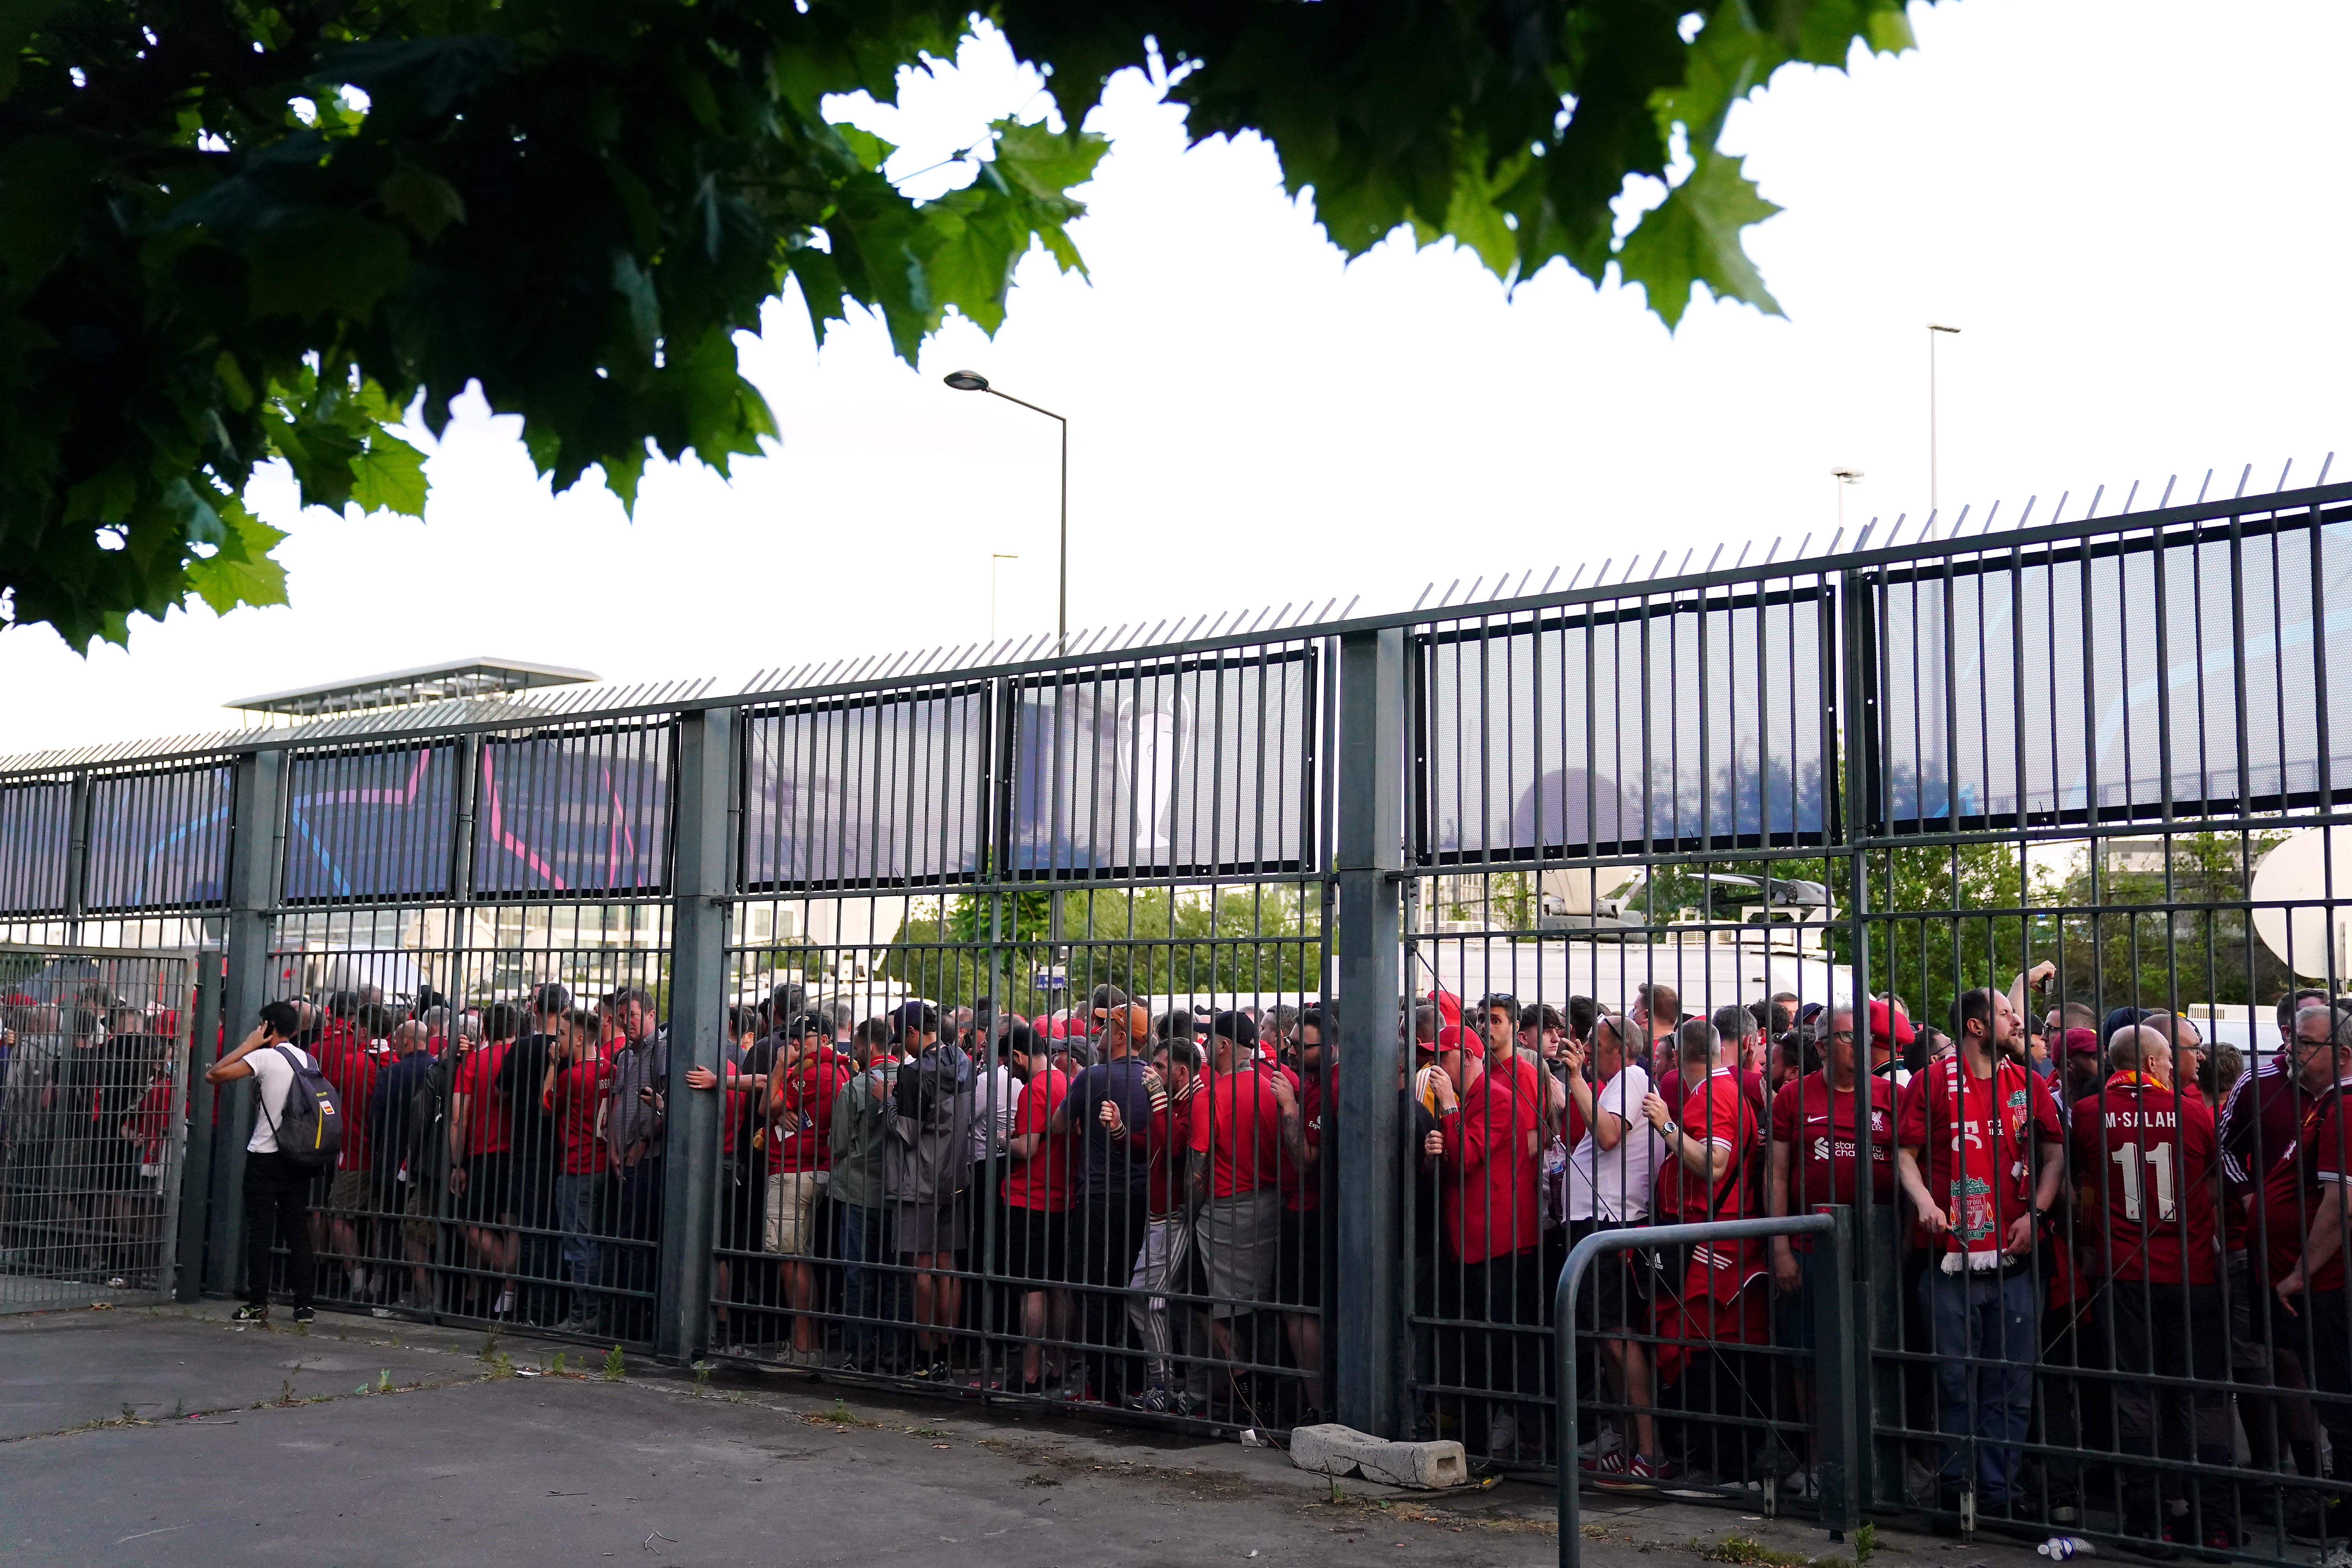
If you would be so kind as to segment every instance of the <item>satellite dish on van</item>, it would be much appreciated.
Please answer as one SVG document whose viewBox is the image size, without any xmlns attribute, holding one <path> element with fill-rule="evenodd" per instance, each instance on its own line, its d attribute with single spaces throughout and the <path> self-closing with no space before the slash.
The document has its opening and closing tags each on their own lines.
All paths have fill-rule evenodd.
<svg viewBox="0 0 2352 1568">
<path fill-rule="evenodd" d="M 2257 865 L 2252 881 L 2252 923 L 2263 944 L 2293 972 L 2303 978 L 2342 983 L 2352 969 L 2352 826 L 2297 831 L 2268 851 Z M 2295 902 L 2302 906 L 2290 909 L 2277 906 Z"/>
</svg>

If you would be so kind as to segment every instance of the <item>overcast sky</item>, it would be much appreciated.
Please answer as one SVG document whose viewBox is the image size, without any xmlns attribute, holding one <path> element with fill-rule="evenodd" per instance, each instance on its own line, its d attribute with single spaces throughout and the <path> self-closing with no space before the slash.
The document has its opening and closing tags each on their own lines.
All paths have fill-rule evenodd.
<svg viewBox="0 0 2352 1568">
<path fill-rule="evenodd" d="M 996 341 L 951 325 L 909 371 L 864 321 L 817 351 L 796 298 L 772 304 L 743 362 L 777 410 L 782 447 L 725 482 L 697 468 L 649 470 L 633 521 L 594 484 L 556 498 L 532 475 L 511 423 L 466 410 L 432 460 L 426 521 L 299 512 L 283 479 L 260 484 L 254 500 L 289 539 L 292 607 L 134 623 L 131 647 L 79 658 L 45 628 L 0 634 L 13 721 L 0 752 L 222 727 L 226 699 L 479 653 L 569 664 L 624 680 L 711 674 L 989 637 L 991 554 L 1003 552 L 994 628 L 1003 636 L 1053 626 L 1055 427 L 1045 418 L 939 383 L 961 364 L 1071 418 L 1072 626 L 1330 596 L 1401 606 L 1424 584 L 1684 545 L 1800 536 L 1836 526 L 1835 467 L 1860 468 L 1847 521 L 1928 510 L 1927 322 L 1961 326 L 1940 352 L 1943 507 L 2108 492 L 2104 512 L 2136 481 L 2273 486 L 2287 461 L 2306 483 L 2350 428 L 2352 323 L 2344 284 L 2352 206 L 2341 199 L 2352 130 L 2340 96 L 2352 9 L 2332 0 L 2212 8 L 2156 0 L 1965 0 L 1912 9 L 1920 49 L 1840 72 L 1788 69 L 1730 121 L 1729 144 L 1783 212 L 1748 239 L 1789 319 L 1701 302 L 1670 335 L 1626 289 L 1594 289 L 1556 265 L 1509 298 L 1469 255 L 1393 243 L 1344 267 L 1255 140 L 1184 149 L 1180 118 L 1135 77 L 1117 81 L 1093 124 L 1114 139 L 1076 234 L 1093 279 L 1065 279 L 1033 256 Z M 903 110 L 855 116 L 903 145 L 905 169 L 934 163 L 1036 95 L 997 47 L 980 46 L 940 79 L 910 82 Z"/>
</svg>

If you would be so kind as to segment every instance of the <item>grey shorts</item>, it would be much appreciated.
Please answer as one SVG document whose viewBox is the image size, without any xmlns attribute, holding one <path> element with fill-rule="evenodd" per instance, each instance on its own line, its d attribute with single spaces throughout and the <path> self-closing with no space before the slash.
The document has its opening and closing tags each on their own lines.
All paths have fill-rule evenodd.
<svg viewBox="0 0 2352 1568">
<path fill-rule="evenodd" d="M 1268 1187 L 1207 1202 L 1200 1212 L 1195 1226 L 1207 1295 L 1213 1299 L 1212 1316 L 1227 1319 L 1250 1312 L 1270 1299 L 1275 1282 L 1281 1229 L 1281 1201 L 1278 1190 Z"/>
</svg>

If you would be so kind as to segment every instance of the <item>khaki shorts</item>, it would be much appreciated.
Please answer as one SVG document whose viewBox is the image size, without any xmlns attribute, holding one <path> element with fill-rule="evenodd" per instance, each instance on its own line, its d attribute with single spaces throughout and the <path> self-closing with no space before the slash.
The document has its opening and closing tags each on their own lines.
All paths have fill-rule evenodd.
<svg viewBox="0 0 2352 1568">
<path fill-rule="evenodd" d="M 827 1172 L 783 1172 L 768 1175 L 764 1237 L 766 1252 L 786 1255 L 802 1255 L 811 1251 L 815 1238 L 813 1217 L 815 1204 L 827 1183 Z"/>
<path fill-rule="evenodd" d="M 348 1214 L 367 1212 L 372 1209 L 376 1193 L 375 1179 L 373 1171 L 362 1169 L 337 1171 L 331 1183 L 326 1205 L 330 1210 Z"/>
</svg>

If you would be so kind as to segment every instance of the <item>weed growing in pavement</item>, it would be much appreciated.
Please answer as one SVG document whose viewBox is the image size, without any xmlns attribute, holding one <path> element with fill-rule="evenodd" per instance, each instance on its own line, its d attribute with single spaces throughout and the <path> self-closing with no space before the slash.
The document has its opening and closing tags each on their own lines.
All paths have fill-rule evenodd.
<svg viewBox="0 0 2352 1568">
<path fill-rule="evenodd" d="M 713 1367 L 706 1359 L 693 1363 L 692 1369 L 695 1378 L 695 1388 L 697 1395 L 700 1396 L 707 1393 Z"/>
<path fill-rule="evenodd" d="M 625 1361 L 621 1348 L 616 1342 L 604 1361 L 602 1369 L 604 1381 L 621 1381 L 625 1373 Z"/>
<path fill-rule="evenodd" d="M 1875 1522 L 1865 1522 L 1859 1527 L 1854 1535 L 1854 1556 L 1857 1563 L 1866 1563 L 1878 1546 Z"/>
<path fill-rule="evenodd" d="M 1806 1553 L 1783 1552 L 1767 1547 L 1750 1538 L 1727 1535 L 1722 1542 L 1711 1547 L 1694 1541 L 1690 1547 L 1695 1554 L 1710 1561 L 1743 1565 L 1747 1568 L 1813 1568 L 1814 1559 Z"/>
<path fill-rule="evenodd" d="M 550 1375 L 565 1375 L 567 1369 L 567 1360 L 565 1352 L 559 1351 L 553 1353 L 545 1369 Z"/>
</svg>

